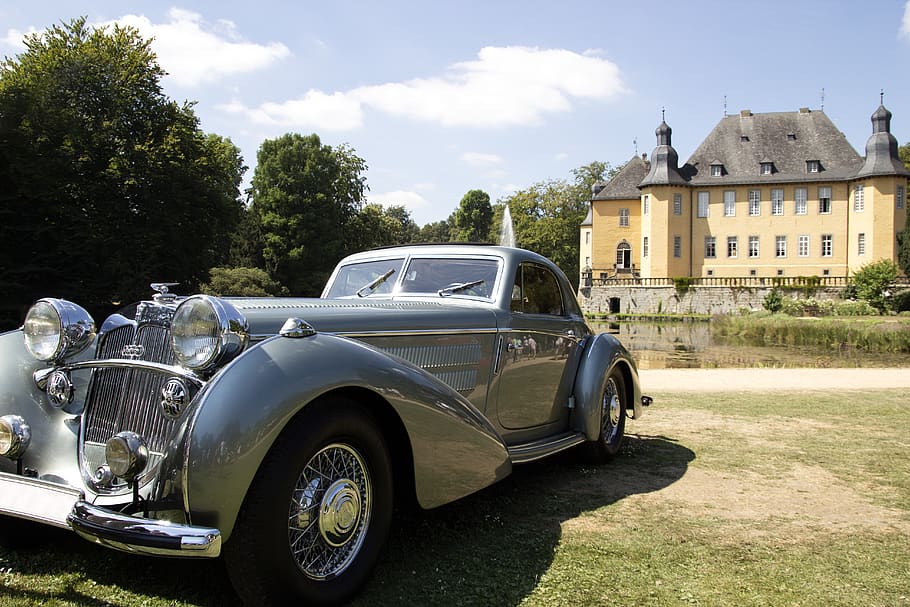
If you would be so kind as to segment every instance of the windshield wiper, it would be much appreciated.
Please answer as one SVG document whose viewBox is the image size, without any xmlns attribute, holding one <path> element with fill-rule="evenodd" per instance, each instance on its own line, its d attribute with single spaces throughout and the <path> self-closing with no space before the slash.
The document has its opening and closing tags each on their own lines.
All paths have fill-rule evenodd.
<svg viewBox="0 0 910 607">
<path fill-rule="evenodd" d="M 482 284 L 486 281 L 482 280 L 477 280 L 453 285 L 439 290 L 438 295 L 444 297 Z"/>
<path fill-rule="evenodd" d="M 371 294 L 393 274 L 397 271 L 393 268 L 392 268 L 355 292 L 358 297 L 365 297 Z"/>
</svg>

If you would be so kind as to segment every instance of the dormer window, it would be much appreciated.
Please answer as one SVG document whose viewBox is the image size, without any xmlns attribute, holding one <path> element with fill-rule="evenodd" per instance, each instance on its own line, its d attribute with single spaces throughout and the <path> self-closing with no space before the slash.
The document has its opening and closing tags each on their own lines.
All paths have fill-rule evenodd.
<svg viewBox="0 0 910 607">
<path fill-rule="evenodd" d="M 807 173 L 819 173 L 821 169 L 819 160 L 806 160 L 806 167 Z"/>
<path fill-rule="evenodd" d="M 760 175 L 771 175 L 773 171 L 773 162 L 760 162 Z"/>
<path fill-rule="evenodd" d="M 713 163 L 710 167 L 710 173 L 711 177 L 723 177 L 723 165 L 718 163 Z"/>
</svg>

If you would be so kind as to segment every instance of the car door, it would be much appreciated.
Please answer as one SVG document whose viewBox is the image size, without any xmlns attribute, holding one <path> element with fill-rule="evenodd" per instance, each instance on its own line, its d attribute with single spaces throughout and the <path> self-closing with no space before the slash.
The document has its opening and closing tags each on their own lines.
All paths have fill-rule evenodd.
<svg viewBox="0 0 910 607">
<path fill-rule="evenodd" d="M 563 292 L 555 274 L 547 267 L 537 263 L 525 262 L 517 270 L 512 291 L 510 321 L 500 335 L 500 374 L 497 415 L 502 427 L 509 430 L 527 429 L 541 426 L 565 424 L 568 417 L 568 403 L 580 354 L 579 338 L 585 335 L 586 329 L 581 318 L 568 314 L 571 307 L 566 305 L 565 297 L 571 295 Z"/>
</svg>

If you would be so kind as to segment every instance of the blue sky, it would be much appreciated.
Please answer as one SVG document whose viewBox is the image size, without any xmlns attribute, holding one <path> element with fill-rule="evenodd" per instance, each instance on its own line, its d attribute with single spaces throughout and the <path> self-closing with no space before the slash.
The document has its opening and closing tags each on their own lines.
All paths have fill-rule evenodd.
<svg viewBox="0 0 910 607">
<path fill-rule="evenodd" d="M 251 176 L 260 142 L 288 132 L 316 133 L 329 145 L 349 144 L 368 163 L 368 202 L 406 205 L 418 225 L 447 218 L 467 190 L 481 188 L 495 201 L 539 181 L 570 178 L 572 169 L 597 160 L 620 166 L 637 152 L 651 153 L 663 108 L 681 161 L 686 159 L 725 113 L 768 112 L 823 108 L 861 155 L 871 130 L 870 118 L 884 89 L 886 106 L 893 112 L 892 131 L 902 145 L 910 140 L 910 3 L 904 0 L 738 1 L 611 2 L 604 0 L 442 2 L 394 0 L 271 1 L 189 0 L 170 4 L 148 1 L 67 0 L 0 3 L 0 55 L 12 57 L 22 50 L 22 35 L 83 15 L 93 24 L 128 23 L 149 37 L 168 76 L 163 82 L 166 94 L 177 101 L 193 100 L 204 131 L 228 137 L 241 148 Z"/>
</svg>

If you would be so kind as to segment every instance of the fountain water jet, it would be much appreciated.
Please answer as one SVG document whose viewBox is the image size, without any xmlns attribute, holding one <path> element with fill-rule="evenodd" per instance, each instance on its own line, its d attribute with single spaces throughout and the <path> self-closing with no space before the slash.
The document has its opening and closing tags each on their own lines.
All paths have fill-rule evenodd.
<svg viewBox="0 0 910 607">
<path fill-rule="evenodd" d="M 516 246 L 514 228 L 508 204 L 505 205 L 502 221 L 499 244 L 501 246 L 514 248 Z"/>
</svg>

